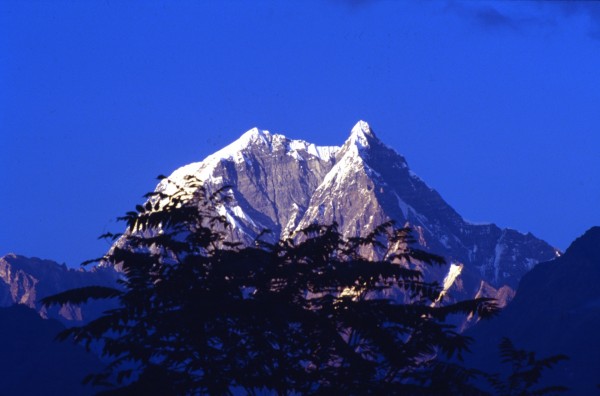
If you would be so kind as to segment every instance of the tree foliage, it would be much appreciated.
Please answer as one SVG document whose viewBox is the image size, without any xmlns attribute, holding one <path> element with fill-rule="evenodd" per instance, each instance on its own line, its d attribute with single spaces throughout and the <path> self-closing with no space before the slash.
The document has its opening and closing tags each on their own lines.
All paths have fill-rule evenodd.
<svg viewBox="0 0 600 396">
<path fill-rule="evenodd" d="M 333 225 L 312 225 L 291 238 L 269 244 L 259 237 L 253 246 L 242 246 L 229 239 L 227 219 L 219 214 L 219 208 L 227 202 L 227 188 L 211 193 L 196 179 L 188 178 L 182 186 L 167 179 L 164 183 L 175 191 L 167 194 L 165 189 L 147 195 L 148 201 L 123 217 L 128 229 L 102 261 L 122 269 L 123 275 L 119 289 L 87 288 L 70 291 L 45 299 L 46 304 L 80 303 L 90 298 L 117 297 L 121 305 L 86 325 L 69 329 L 61 336 L 88 345 L 100 341 L 103 354 L 112 361 L 105 371 L 90 376 L 92 383 L 110 386 L 105 394 L 230 394 L 236 391 L 248 394 L 263 392 L 283 394 L 439 394 L 439 388 L 460 389 L 462 394 L 478 393 L 467 384 L 471 373 L 457 366 L 437 360 L 438 355 L 459 355 L 468 349 L 469 339 L 444 320 L 454 314 L 489 317 L 498 310 L 491 299 L 482 298 L 449 304 L 439 300 L 441 289 L 437 283 L 428 281 L 411 264 L 417 262 L 443 266 L 443 258 L 415 248 L 410 230 L 385 223 L 368 236 L 344 239 Z M 374 249 L 380 258 L 374 259 L 364 253 Z M 398 299 L 399 293 L 409 298 Z"/>
<path fill-rule="evenodd" d="M 569 390 L 567 388 L 559 385 L 540 387 L 535 388 L 540 381 L 544 370 L 553 368 L 559 362 L 569 358 L 562 354 L 550 356 L 545 358 L 537 358 L 534 352 L 524 350 L 516 348 L 510 339 L 504 337 L 499 345 L 500 355 L 503 363 L 508 363 L 511 367 L 511 372 L 504 378 L 497 374 L 486 376 L 498 396 L 522 396 L 545 395 L 554 395 L 561 394 Z"/>
</svg>

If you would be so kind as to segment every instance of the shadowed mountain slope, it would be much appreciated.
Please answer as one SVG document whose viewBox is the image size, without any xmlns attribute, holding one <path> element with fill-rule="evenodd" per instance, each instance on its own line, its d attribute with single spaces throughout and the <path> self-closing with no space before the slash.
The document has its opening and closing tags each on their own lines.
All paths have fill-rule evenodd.
<svg viewBox="0 0 600 396">
<path fill-rule="evenodd" d="M 57 321 L 42 319 L 35 311 L 23 305 L 15 305 L 7 308 L 0 308 L 0 338 L 3 342 L 0 352 L 0 371 L 2 380 L 0 384 L 0 394 L 8 396 L 32 396 L 42 395 L 53 396 L 72 395 L 72 396 L 93 394 L 94 388 L 82 385 L 82 381 L 88 374 L 101 369 L 102 364 L 94 355 L 85 352 L 83 348 L 68 342 L 60 342 L 55 340 L 56 335 L 65 328 Z"/>
<path fill-rule="evenodd" d="M 490 370 L 498 370 L 497 346 L 502 337 L 509 337 L 514 343 L 522 348 L 534 351 L 541 356 L 565 354 L 571 358 L 567 361 L 561 363 L 548 375 L 550 383 L 566 385 L 574 390 L 572 394 L 579 395 L 596 394 L 600 383 L 600 338 L 597 334 L 600 327 L 600 237 L 600 227 L 593 227 L 571 245 L 562 256 L 552 261 L 540 264 L 523 277 L 514 300 L 498 317 L 490 321 L 482 322 L 473 328 L 470 334 L 476 338 L 474 353 L 467 362 L 473 366 Z"/>
</svg>

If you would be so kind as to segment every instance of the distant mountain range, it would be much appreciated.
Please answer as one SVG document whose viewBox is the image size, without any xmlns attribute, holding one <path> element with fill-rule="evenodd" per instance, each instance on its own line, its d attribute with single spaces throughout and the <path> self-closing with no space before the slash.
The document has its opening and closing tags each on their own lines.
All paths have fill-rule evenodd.
<svg viewBox="0 0 600 396">
<path fill-rule="evenodd" d="M 93 285 L 114 286 L 119 273 L 110 268 L 95 268 L 89 271 L 70 269 L 53 261 L 36 258 L 29 258 L 14 254 L 8 254 L 0 258 L 0 307 L 6 307 L 16 304 L 22 304 L 37 311 L 42 318 L 53 318 L 67 325 L 74 325 L 88 321 L 98 316 L 109 306 L 104 302 L 92 302 L 79 307 L 71 306 L 45 308 L 41 306 L 40 299 L 66 290 Z"/>
<path fill-rule="evenodd" d="M 411 225 L 422 248 L 447 258 L 451 266 L 424 270 L 448 289 L 447 296 L 452 300 L 484 296 L 497 298 L 502 306 L 511 299 L 521 277 L 539 262 L 549 260 L 560 254 L 556 249 L 531 234 L 525 234 L 509 229 L 502 229 L 493 224 L 472 224 L 466 221 L 431 188 L 410 170 L 405 159 L 380 141 L 366 122 L 360 121 L 352 129 L 346 142 L 340 147 L 323 147 L 254 128 L 245 133 L 236 141 L 199 162 L 179 168 L 168 177 L 172 181 L 183 183 L 185 176 L 195 175 L 211 192 L 228 185 L 232 201 L 217 208 L 232 225 L 233 239 L 249 244 L 265 229 L 272 230 L 272 240 L 288 237 L 312 223 L 329 224 L 337 222 L 340 232 L 347 237 L 364 235 L 385 221 L 394 220 L 398 226 Z M 71 307 L 47 313 L 37 302 L 41 297 L 66 289 L 93 284 L 113 284 L 117 275 L 108 269 L 96 269 L 87 272 L 71 270 L 47 260 L 29 259 L 15 255 L 7 255 L 0 260 L 0 306 L 21 303 L 38 310 L 42 315 L 68 321 L 85 321 L 82 310 Z M 168 193 L 172 185 L 163 181 L 157 186 L 158 190 Z M 93 317 L 93 307 L 88 309 Z"/>
<path fill-rule="evenodd" d="M 472 298 L 476 296 L 487 296 L 499 299 L 501 306 L 511 299 L 521 277 L 539 262 L 555 258 L 560 252 L 541 239 L 509 229 L 502 229 L 493 224 L 473 224 L 466 221 L 436 192 L 410 170 L 404 158 L 379 140 L 366 122 L 360 121 L 352 129 L 349 137 L 341 147 L 323 147 L 254 128 L 245 133 L 236 141 L 199 162 L 190 164 L 178 169 L 169 176 L 170 180 L 182 184 L 186 176 L 193 175 L 204 181 L 210 192 L 228 185 L 233 201 L 218 208 L 233 226 L 234 239 L 250 244 L 263 229 L 271 230 L 273 239 L 284 238 L 313 223 L 328 224 L 336 222 L 345 237 L 364 235 L 385 221 L 394 220 L 398 226 L 411 225 L 416 231 L 416 237 L 423 248 L 446 257 L 451 265 L 440 270 L 432 270 L 431 276 L 449 286 L 448 296 L 452 299 Z M 162 181 L 156 189 L 169 194 L 174 185 Z"/>
<path fill-rule="evenodd" d="M 190 164 L 176 170 L 169 176 L 169 180 L 182 184 L 186 176 L 193 175 L 204 181 L 205 187 L 211 192 L 228 185 L 232 201 L 217 208 L 232 225 L 233 239 L 249 244 L 265 229 L 271 230 L 273 240 L 290 236 L 311 223 L 330 224 L 337 221 L 340 232 L 347 237 L 364 235 L 385 221 L 394 220 L 398 226 L 410 225 L 414 228 L 419 244 L 425 249 L 448 258 L 450 266 L 424 270 L 448 289 L 447 296 L 452 300 L 484 296 L 497 298 L 501 306 L 511 299 L 521 277 L 539 262 L 549 260 L 559 255 L 558 250 L 532 235 L 501 228 L 493 224 L 472 224 L 466 221 L 436 192 L 410 170 L 404 158 L 379 140 L 366 122 L 360 121 L 352 129 L 350 135 L 342 146 L 324 147 L 254 128 L 245 133 L 236 141 L 199 162 Z M 118 275 L 110 268 L 96 268 L 91 271 L 75 271 L 50 261 L 9 254 L 0 259 L 0 306 L 21 303 L 38 310 L 43 317 L 50 317 L 65 321 L 83 321 L 98 314 L 103 306 L 89 306 L 83 309 L 71 307 L 46 311 L 36 302 L 41 298 L 63 290 L 94 284 L 113 285 Z M 161 181 L 156 190 L 170 193 L 174 185 Z"/>
<path fill-rule="evenodd" d="M 499 318 L 476 326 L 473 332 L 477 339 L 493 341 L 478 346 L 479 356 L 496 356 L 497 341 L 503 336 L 510 336 L 517 345 L 529 345 L 543 352 L 573 355 L 572 365 L 565 365 L 560 378 L 572 384 L 599 372 L 600 346 L 590 332 L 600 326 L 600 297 L 597 286 L 600 282 L 600 228 L 594 228 L 572 245 L 564 255 L 541 239 L 509 229 L 502 229 L 493 224 L 473 224 L 466 221 L 436 192 L 410 170 L 404 158 L 379 140 L 367 123 L 360 121 L 352 129 L 349 137 L 340 147 L 323 147 L 259 129 L 251 129 L 230 145 L 198 162 L 177 169 L 167 179 L 183 184 L 186 176 L 198 176 L 210 192 L 226 187 L 233 200 L 217 207 L 218 211 L 231 223 L 231 238 L 249 244 L 265 229 L 272 230 L 272 240 L 294 236 L 297 231 L 313 223 L 328 224 L 336 222 L 344 237 L 364 235 L 385 221 L 392 220 L 399 226 L 410 225 L 415 231 L 415 237 L 422 248 L 447 258 L 451 265 L 424 271 L 445 286 L 450 301 L 483 296 L 494 297 L 503 305 L 512 299 L 523 277 L 516 299 Z M 0 258 L 0 308 L 19 303 L 37 311 L 41 317 L 56 319 L 69 326 L 95 319 L 108 306 L 104 303 L 88 304 L 82 307 L 44 308 L 38 303 L 41 298 L 69 289 L 93 285 L 114 285 L 120 274 L 112 268 L 98 267 L 88 271 L 70 269 L 53 261 L 8 254 Z M 27 325 L 57 330 L 61 327 L 55 322 L 30 320 L 31 312 L 6 308 L 0 312 L 8 323 L 10 314 Z M 163 180 L 156 189 L 168 194 L 172 192 L 172 184 Z M 73 362 L 87 362 L 88 358 L 75 353 Z M 485 367 L 485 363 L 474 356 L 473 363 Z"/>
</svg>

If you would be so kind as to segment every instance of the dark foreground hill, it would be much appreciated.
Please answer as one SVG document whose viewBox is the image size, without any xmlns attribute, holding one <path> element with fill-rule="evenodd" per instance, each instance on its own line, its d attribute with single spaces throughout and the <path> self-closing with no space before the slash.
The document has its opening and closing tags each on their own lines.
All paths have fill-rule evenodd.
<svg viewBox="0 0 600 396">
<path fill-rule="evenodd" d="M 7 396 L 61 396 L 66 395 L 73 396 L 93 394 L 93 389 L 81 384 L 84 377 L 94 371 L 101 370 L 102 364 L 98 358 L 81 347 L 68 342 L 59 342 L 54 339 L 57 334 L 65 328 L 57 321 L 52 319 L 42 319 L 37 312 L 23 305 L 16 305 L 0 309 L 0 339 L 2 343 L 0 350 L 0 395 Z"/>
<path fill-rule="evenodd" d="M 572 395 L 588 395 L 600 393 L 600 351 L 600 227 L 593 227 L 582 236 L 573 242 L 564 255 L 552 261 L 539 264 L 530 272 L 523 277 L 514 300 L 498 317 L 490 321 L 479 323 L 469 334 L 477 338 L 473 355 L 468 357 L 467 364 L 490 371 L 496 371 L 500 368 L 497 347 L 502 337 L 509 337 L 517 347 L 533 351 L 540 357 L 565 353 L 571 359 L 560 363 L 546 376 L 545 383 L 565 385 L 572 389 Z"/>
</svg>

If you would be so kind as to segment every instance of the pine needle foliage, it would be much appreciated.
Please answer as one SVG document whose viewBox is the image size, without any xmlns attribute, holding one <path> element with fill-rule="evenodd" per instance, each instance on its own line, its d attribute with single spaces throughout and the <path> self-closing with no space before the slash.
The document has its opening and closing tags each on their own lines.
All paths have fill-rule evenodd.
<svg viewBox="0 0 600 396">
<path fill-rule="evenodd" d="M 123 236 L 104 235 L 109 238 L 119 238 L 114 248 L 99 261 L 122 268 L 123 276 L 118 289 L 84 288 L 65 292 L 46 299 L 45 304 L 79 303 L 91 298 L 117 297 L 121 305 L 86 325 L 69 329 L 60 336 L 88 346 L 99 341 L 104 356 L 112 361 L 105 371 L 91 375 L 88 381 L 108 387 L 102 394 L 224 395 L 238 393 L 330 395 L 335 394 L 438 394 L 441 384 L 468 394 L 470 372 L 435 359 L 438 355 L 453 356 L 466 352 L 470 340 L 444 321 L 450 315 L 477 315 L 486 319 L 498 311 L 492 299 L 482 298 L 450 304 L 438 301 L 441 291 L 439 284 L 425 280 L 421 272 L 412 268 L 410 264 L 416 262 L 432 265 L 445 265 L 443 258 L 413 247 L 410 228 L 394 228 L 393 222 L 384 224 L 365 237 L 343 239 L 335 225 L 312 225 L 291 238 L 268 244 L 260 236 L 251 247 L 230 241 L 227 218 L 219 214 L 219 208 L 228 202 L 227 188 L 210 193 L 199 180 L 191 177 L 169 194 L 162 191 L 147 194 L 147 203 L 121 217 L 128 227 Z M 380 260 L 362 255 L 366 248 L 379 251 Z M 410 297 L 399 301 L 399 293 Z"/>
</svg>

